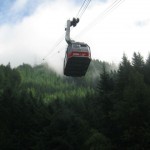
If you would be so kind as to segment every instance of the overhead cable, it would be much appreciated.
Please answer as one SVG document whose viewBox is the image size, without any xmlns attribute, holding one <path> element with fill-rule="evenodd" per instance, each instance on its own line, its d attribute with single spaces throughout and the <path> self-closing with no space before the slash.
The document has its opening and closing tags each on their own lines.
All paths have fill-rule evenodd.
<svg viewBox="0 0 150 150">
<path fill-rule="evenodd" d="M 77 19 L 79 15 L 86 2 L 88 0 L 84 0 L 84 1 L 78 12 L 76 16 Z"/>
<path fill-rule="evenodd" d="M 83 34 L 84 34 L 84 32 L 88 31 L 100 21 L 105 17 L 113 10 L 118 7 L 121 3 L 125 1 L 126 0 L 116 0 L 107 8 L 99 15 L 89 24 L 75 37 L 77 37 Z"/>
<path fill-rule="evenodd" d="M 81 8 L 84 8 L 80 10 L 82 11 L 79 12 L 82 12 L 78 14 L 78 18 L 80 18 L 81 20 L 81 18 L 85 12 L 89 5 L 91 1 L 92 0 L 87 0 L 87 2 L 82 4 L 86 5 L 85 6 Z M 84 2 L 85 2 L 85 1 L 84 0 Z"/>
<path fill-rule="evenodd" d="M 64 34 L 63 34 L 53 47 L 52 46 L 51 51 L 42 59 L 44 60 L 50 55 L 51 55 L 54 50 L 56 50 L 57 47 L 61 44 L 64 39 Z"/>
</svg>

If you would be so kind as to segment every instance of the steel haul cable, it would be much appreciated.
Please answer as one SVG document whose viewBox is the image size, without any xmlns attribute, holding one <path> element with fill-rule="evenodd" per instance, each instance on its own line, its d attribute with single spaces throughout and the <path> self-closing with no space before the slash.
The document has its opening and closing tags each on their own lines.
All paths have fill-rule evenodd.
<svg viewBox="0 0 150 150">
<path fill-rule="evenodd" d="M 79 14 L 78 18 L 80 18 L 81 20 L 81 18 L 85 12 L 89 5 L 91 1 L 92 0 L 88 0 L 87 3 L 86 3 L 84 8 L 82 9 L 81 14 Z"/>
<path fill-rule="evenodd" d="M 77 37 L 83 34 L 84 34 L 85 31 L 89 31 L 93 26 L 95 26 L 98 21 L 100 21 L 112 11 L 113 9 L 118 7 L 121 3 L 125 1 L 126 0 L 116 0 L 108 7 L 99 15 L 97 16 L 99 17 L 97 17 L 89 24 L 75 37 Z"/>
<path fill-rule="evenodd" d="M 52 54 L 53 51 L 61 44 L 64 39 L 64 34 L 63 34 L 53 47 L 52 46 L 51 51 L 42 59 L 44 60 L 51 54 Z"/>
<path fill-rule="evenodd" d="M 76 16 L 77 19 L 81 11 L 87 0 L 84 0 L 84 1 L 78 12 Z"/>
</svg>

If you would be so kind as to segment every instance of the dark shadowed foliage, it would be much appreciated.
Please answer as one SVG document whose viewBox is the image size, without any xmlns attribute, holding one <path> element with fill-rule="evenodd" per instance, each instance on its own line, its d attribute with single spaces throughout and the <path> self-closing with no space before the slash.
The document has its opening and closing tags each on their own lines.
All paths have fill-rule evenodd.
<svg viewBox="0 0 150 150">
<path fill-rule="evenodd" d="M 134 53 L 132 61 L 131 63 L 124 54 L 122 61 L 119 66 L 118 70 L 111 69 L 109 64 L 97 60 L 93 60 L 87 74 L 84 78 L 69 78 L 59 76 L 45 64 L 32 67 L 31 65 L 24 64 L 15 69 L 11 68 L 10 63 L 6 66 L 1 65 L 0 68 L 0 149 L 3 150 L 85 150 L 150 150 L 150 58 L 149 56 L 145 62 L 139 53 Z"/>
</svg>

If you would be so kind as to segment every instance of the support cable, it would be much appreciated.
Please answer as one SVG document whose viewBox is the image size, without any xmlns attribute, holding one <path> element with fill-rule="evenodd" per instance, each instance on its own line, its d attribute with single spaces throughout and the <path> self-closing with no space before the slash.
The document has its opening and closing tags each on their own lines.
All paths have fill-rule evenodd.
<svg viewBox="0 0 150 150">
<path fill-rule="evenodd" d="M 102 19 L 106 17 L 109 13 L 120 5 L 122 4 L 120 3 L 122 3 L 126 0 L 116 0 L 108 7 L 99 15 L 89 24 L 75 37 L 77 37 L 83 34 L 87 31 L 89 31 L 92 27 L 96 25 L 98 21 L 102 21 Z"/>
<path fill-rule="evenodd" d="M 88 0 L 84 0 L 84 1 L 78 12 L 76 16 L 77 19 L 79 15 L 86 2 Z"/>
<path fill-rule="evenodd" d="M 85 5 L 85 6 L 82 11 L 80 15 L 79 16 L 80 20 L 81 18 L 85 12 L 89 5 L 91 1 L 92 0 L 88 0 L 86 4 Z"/>
</svg>

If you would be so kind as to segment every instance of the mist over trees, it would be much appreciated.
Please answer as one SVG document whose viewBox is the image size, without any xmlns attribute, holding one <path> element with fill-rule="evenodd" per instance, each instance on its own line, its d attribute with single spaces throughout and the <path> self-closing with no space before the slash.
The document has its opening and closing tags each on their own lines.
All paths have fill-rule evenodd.
<svg viewBox="0 0 150 150">
<path fill-rule="evenodd" d="M 55 150 L 98 150 L 146 150 L 150 149 L 150 55 L 145 62 L 140 53 L 134 53 L 131 62 L 124 54 L 117 70 L 112 69 L 112 65 L 97 60 L 93 60 L 85 77 L 81 78 L 62 77 L 58 75 L 49 68 L 47 64 L 39 65 L 34 67 L 27 64 L 23 64 L 13 70 L 9 64 L 6 66 L 1 65 L 0 68 L 0 149 L 3 150 Z"/>
</svg>

